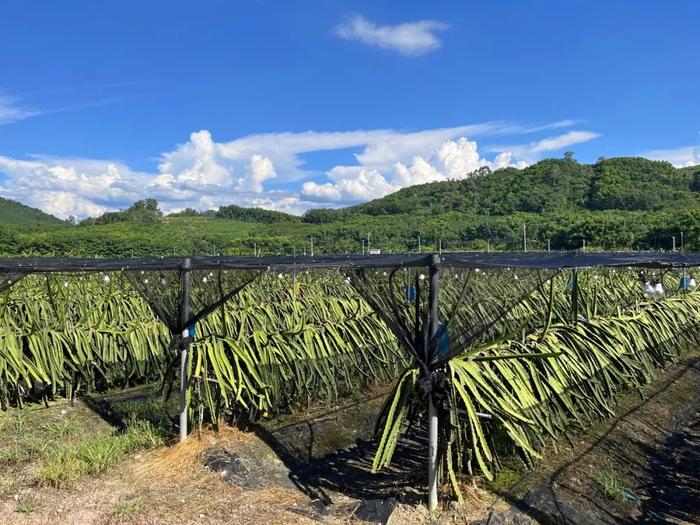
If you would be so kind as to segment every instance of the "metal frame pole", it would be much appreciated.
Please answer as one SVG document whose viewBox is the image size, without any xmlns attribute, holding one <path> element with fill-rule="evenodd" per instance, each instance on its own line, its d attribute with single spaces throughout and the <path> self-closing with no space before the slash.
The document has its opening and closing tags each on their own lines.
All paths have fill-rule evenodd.
<svg viewBox="0 0 700 525">
<path fill-rule="evenodd" d="M 179 432 L 181 442 L 186 440 L 188 433 L 188 413 L 186 399 L 187 386 L 188 382 L 187 373 L 188 348 L 189 344 L 185 343 L 181 350 L 180 385 L 179 418 L 180 425 Z M 191 258 L 186 258 L 183 262 L 181 270 L 180 308 L 180 324 L 187 332 L 187 326 L 190 321 L 191 313 L 190 297 L 191 289 Z M 189 336 L 189 333 L 182 333 L 183 337 Z"/>
<path fill-rule="evenodd" d="M 437 507 L 438 501 L 438 494 L 437 489 L 438 479 L 438 415 L 437 410 L 433 403 L 432 396 L 429 399 L 429 436 L 428 481 L 428 507 L 430 511 L 434 511 Z M 439 257 L 436 253 L 431 256 L 430 269 L 430 279 L 429 302 L 430 313 L 429 322 L 430 340 L 431 348 L 429 354 L 431 360 L 435 356 L 436 346 L 436 338 L 438 330 L 438 298 L 439 286 L 438 265 Z"/>
</svg>

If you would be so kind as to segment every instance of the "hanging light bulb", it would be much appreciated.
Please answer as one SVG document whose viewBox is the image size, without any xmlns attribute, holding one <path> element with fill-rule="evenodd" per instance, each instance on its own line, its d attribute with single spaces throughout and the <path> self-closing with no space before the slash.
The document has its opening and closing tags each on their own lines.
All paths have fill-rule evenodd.
<svg viewBox="0 0 700 525">
<path fill-rule="evenodd" d="M 66 281 L 64 281 L 64 287 L 67 288 L 68 286 L 68 282 Z"/>
<path fill-rule="evenodd" d="M 279 273 L 278 275 L 278 279 L 282 279 L 284 277 L 283 273 Z"/>
<path fill-rule="evenodd" d="M 205 277 L 207 276 L 203 277 L 202 282 L 205 283 L 207 282 L 207 277 Z"/>
<path fill-rule="evenodd" d="M 648 299 L 650 299 L 654 297 L 655 293 L 654 287 L 653 287 L 648 281 L 643 284 L 643 296 Z"/>
<path fill-rule="evenodd" d="M 148 284 L 148 282 L 149 282 L 147 278 L 142 281 L 146 284 Z"/>
<path fill-rule="evenodd" d="M 109 275 L 105 274 L 103 280 L 105 283 L 109 283 L 110 282 L 110 278 Z"/>
<path fill-rule="evenodd" d="M 425 280 L 426 276 L 425 275 L 421 273 L 419 276 L 420 281 L 421 280 Z"/>
<path fill-rule="evenodd" d="M 689 281 L 688 282 L 688 288 L 690 291 L 694 290 L 697 286 L 697 284 L 695 278 L 691 276 Z"/>
<path fill-rule="evenodd" d="M 655 285 L 654 289 L 654 293 L 656 297 L 656 298 L 660 298 L 664 297 L 665 293 L 663 286 L 661 282 L 659 282 Z"/>
</svg>

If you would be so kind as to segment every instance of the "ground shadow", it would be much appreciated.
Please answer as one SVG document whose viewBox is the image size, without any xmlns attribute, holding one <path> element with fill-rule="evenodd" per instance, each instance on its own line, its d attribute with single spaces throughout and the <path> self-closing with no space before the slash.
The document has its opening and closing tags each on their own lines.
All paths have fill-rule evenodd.
<svg viewBox="0 0 700 525">
<path fill-rule="evenodd" d="M 312 499 L 318 499 L 329 505 L 333 503 L 333 493 L 340 493 L 353 498 L 365 500 L 392 497 L 405 503 L 419 503 L 424 497 L 424 492 L 421 488 L 427 486 L 427 430 L 420 426 L 412 427 L 398 442 L 391 466 L 377 473 L 372 474 L 372 464 L 377 445 L 375 441 L 370 439 L 358 439 L 351 447 L 318 457 L 302 457 L 277 435 L 258 425 L 253 431 L 278 455 L 289 471 L 289 477 L 298 488 Z"/>
<path fill-rule="evenodd" d="M 653 474 L 649 483 L 653 488 L 649 504 L 645 506 L 645 516 L 641 523 L 667 523 L 663 516 L 689 520 L 689 516 L 697 520 L 697 513 L 700 508 L 698 472 L 700 472 L 700 438 L 696 429 L 678 436 L 672 435 L 665 447 L 658 451 L 641 439 L 618 443 L 610 439 L 611 434 L 623 423 L 634 418 L 637 413 L 670 388 L 678 380 L 689 371 L 698 372 L 700 359 L 696 358 L 687 361 L 680 369 L 667 379 L 649 396 L 617 417 L 607 430 L 572 459 L 560 466 L 522 497 L 518 496 L 520 485 L 525 484 L 531 475 L 527 474 L 506 490 L 496 491 L 502 499 L 510 503 L 514 508 L 528 515 L 544 525 L 579 523 L 631 523 L 615 511 L 615 506 L 608 502 L 594 498 L 567 482 L 567 472 L 588 457 L 595 449 L 604 448 L 606 456 L 621 464 L 631 463 L 631 455 L 642 454 L 641 462 L 645 463 L 657 453 L 657 465 L 647 468 Z M 688 492 L 674 480 L 678 473 L 678 441 L 687 444 L 687 468 L 681 467 L 687 474 Z M 570 503 L 572 495 L 586 502 L 587 509 L 578 508 Z M 657 494 L 657 489 L 668 494 L 665 498 Z M 647 426 L 654 427 L 655 422 L 644 422 Z M 562 497 L 565 490 L 569 495 Z"/>
</svg>

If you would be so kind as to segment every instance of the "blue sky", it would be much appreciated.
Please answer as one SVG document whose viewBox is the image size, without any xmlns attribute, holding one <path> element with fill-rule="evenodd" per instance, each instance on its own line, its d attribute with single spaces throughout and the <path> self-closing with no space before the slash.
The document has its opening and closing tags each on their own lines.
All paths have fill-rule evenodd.
<svg viewBox="0 0 700 525">
<path fill-rule="evenodd" d="M 256 205 L 300 214 L 310 207 L 346 205 L 376 197 L 410 184 L 466 176 L 481 165 L 519 167 L 572 149 L 580 161 L 594 161 L 600 156 L 643 155 L 683 165 L 700 163 L 700 3 L 693 1 L 495 1 L 491 2 L 269 1 L 135 1 L 103 2 L 74 0 L 70 2 L 4 2 L 0 15 L 0 194 L 64 217 L 94 215 L 146 197 L 158 197 L 166 210 L 215 208 L 224 204 Z"/>
</svg>

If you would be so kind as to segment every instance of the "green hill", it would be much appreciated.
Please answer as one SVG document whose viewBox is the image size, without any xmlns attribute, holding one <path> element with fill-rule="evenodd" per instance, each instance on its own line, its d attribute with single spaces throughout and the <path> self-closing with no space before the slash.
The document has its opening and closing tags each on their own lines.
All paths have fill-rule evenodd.
<svg viewBox="0 0 700 525">
<path fill-rule="evenodd" d="M 27 206 L 18 202 L 0 197 L 0 223 L 15 225 L 32 225 L 36 224 L 57 225 L 65 224 L 63 221 L 38 209 Z"/>
<path fill-rule="evenodd" d="M 505 216 L 517 213 L 551 213 L 612 210 L 635 211 L 654 211 L 697 207 L 700 203 L 700 167 L 677 169 L 667 162 L 653 161 L 641 158 L 614 158 L 600 161 L 595 164 L 581 164 L 572 160 L 545 160 L 521 170 L 506 168 L 494 172 L 484 169 L 466 179 L 431 183 L 408 187 L 382 198 L 349 208 L 333 210 L 311 210 L 305 214 L 304 220 L 311 223 L 333 222 L 363 215 L 375 216 L 405 214 L 433 215 L 456 212 L 488 216 Z"/>
<path fill-rule="evenodd" d="M 266 210 L 226 206 L 215 212 L 196 213 L 193 209 L 163 217 L 155 200 L 139 201 L 126 210 L 83 221 L 79 226 L 66 228 L 42 226 L 4 231 L 0 223 L 0 253 L 31 253 L 36 255 L 133 256 L 180 254 L 275 254 L 308 253 L 312 241 L 316 253 L 360 252 L 367 243 L 384 251 L 447 250 L 518 250 L 523 248 L 523 229 L 527 230 L 528 249 L 579 249 L 585 241 L 588 249 L 669 249 L 683 242 L 686 249 L 700 251 L 700 167 L 677 169 L 666 163 L 637 158 L 615 158 L 584 165 L 572 160 L 545 160 L 522 170 L 509 168 L 491 172 L 484 169 L 468 178 L 408 187 L 386 197 L 348 208 L 309 211 L 301 218 Z"/>
</svg>

